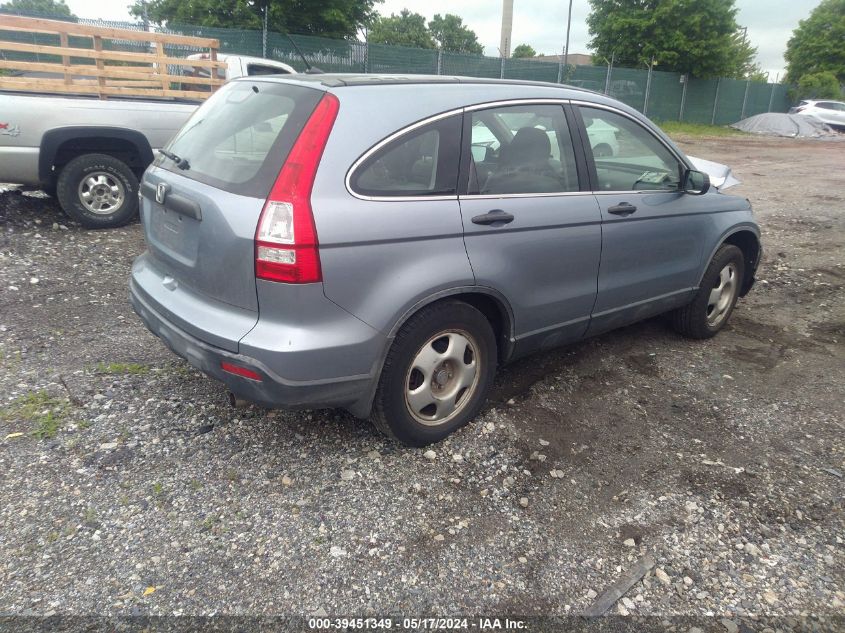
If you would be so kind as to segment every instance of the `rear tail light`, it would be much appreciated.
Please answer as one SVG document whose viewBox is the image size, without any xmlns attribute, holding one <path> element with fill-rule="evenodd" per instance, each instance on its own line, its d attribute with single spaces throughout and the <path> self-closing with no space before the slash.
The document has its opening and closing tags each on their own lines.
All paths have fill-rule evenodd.
<svg viewBox="0 0 845 633">
<path fill-rule="evenodd" d="M 322 280 L 317 238 L 310 198 L 318 165 L 338 112 L 339 104 L 336 96 L 326 93 L 320 101 L 300 134 L 278 176 L 262 211 L 255 237 L 255 273 L 257 279 L 297 284 L 318 282 Z"/>
</svg>

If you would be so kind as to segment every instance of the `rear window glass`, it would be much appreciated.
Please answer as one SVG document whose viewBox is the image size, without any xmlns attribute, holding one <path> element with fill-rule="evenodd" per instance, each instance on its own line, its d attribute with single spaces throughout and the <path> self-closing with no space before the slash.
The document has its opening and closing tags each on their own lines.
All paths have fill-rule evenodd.
<svg viewBox="0 0 845 633">
<path fill-rule="evenodd" d="M 266 197 L 296 139 L 322 95 L 318 90 L 274 82 L 238 81 L 226 85 L 200 106 L 174 138 L 166 149 L 188 163 L 188 169 L 179 169 L 174 162 L 161 155 L 157 160 L 157 165 L 190 178 L 233 193 L 261 198 Z"/>
</svg>

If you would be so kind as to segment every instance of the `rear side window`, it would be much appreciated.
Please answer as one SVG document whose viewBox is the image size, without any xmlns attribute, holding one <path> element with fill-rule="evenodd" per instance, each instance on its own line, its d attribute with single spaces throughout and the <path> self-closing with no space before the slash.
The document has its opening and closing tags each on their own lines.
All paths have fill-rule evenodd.
<svg viewBox="0 0 845 633">
<path fill-rule="evenodd" d="M 266 197 L 296 139 L 323 93 L 318 90 L 274 82 L 239 81 L 227 84 L 200 106 L 171 142 L 167 149 L 189 163 L 189 168 L 181 171 L 172 161 L 160 156 L 156 162 L 159 166 L 206 184 L 237 194 L 260 198 Z"/>
<path fill-rule="evenodd" d="M 571 192 L 579 190 L 574 150 L 562 106 L 537 104 L 495 108 L 472 112 L 470 116 L 470 161 L 468 194 L 497 195 Z"/>
<path fill-rule="evenodd" d="M 422 126 L 400 136 L 377 150 L 355 169 L 350 179 L 351 190 L 362 195 L 383 197 L 456 195 L 457 186 L 461 130 L 461 115 L 454 115 Z"/>
</svg>

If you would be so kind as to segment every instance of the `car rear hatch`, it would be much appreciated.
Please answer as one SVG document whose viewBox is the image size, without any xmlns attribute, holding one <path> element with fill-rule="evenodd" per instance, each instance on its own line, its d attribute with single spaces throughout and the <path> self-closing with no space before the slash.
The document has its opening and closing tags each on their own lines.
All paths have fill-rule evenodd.
<svg viewBox="0 0 845 633">
<path fill-rule="evenodd" d="M 320 90 L 275 81 L 236 81 L 225 86 L 198 109 L 146 173 L 141 188 L 141 215 L 149 251 L 135 274 L 139 284 L 156 309 L 182 329 L 206 342 L 236 352 L 238 342 L 255 324 L 259 315 L 255 278 L 255 232 L 266 199 L 295 142 L 324 92 Z"/>
</svg>

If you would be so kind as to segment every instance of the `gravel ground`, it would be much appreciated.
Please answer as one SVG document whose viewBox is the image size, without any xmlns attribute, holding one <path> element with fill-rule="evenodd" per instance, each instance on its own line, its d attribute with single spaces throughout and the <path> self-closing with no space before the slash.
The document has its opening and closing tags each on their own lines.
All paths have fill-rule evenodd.
<svg viewBox="0 0 845 633">
<path fill-rule="evenodd" d="M 140 226 L 93 233 L 72 224 L 49 198 L 7 189 L 0 194 L 0 594 L 0 614 L 30 615 L 333 615 L 578 614 L 644 554 L 657 564 L 610 611 L 635 616 L 708 616 L 722 631 L 749 626 L 756 616 L 796 617 L 778 622 L 845 625 L 845 515 L 842 508 L 845 465 L 845 292 L 844 144 L 744 138 L 688 140 L 689 153 L 733 165 L 764 229 L 765 258 L 756 289 L 740 303 L 728 328 L 714 340 L 693 343 L 675 335 L 657 318 L 567 348 L 529 358 L 500 371 L 490 406 L 476 422 L 428 451 L 402 448 L 382 438 L 368 424 L 340 411 L 287 412 L 228 408 L 221 387 L 171 354 L 135 317 L 127 301 L 128 267 L 144 247 Z"/>
</svg>

